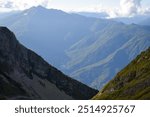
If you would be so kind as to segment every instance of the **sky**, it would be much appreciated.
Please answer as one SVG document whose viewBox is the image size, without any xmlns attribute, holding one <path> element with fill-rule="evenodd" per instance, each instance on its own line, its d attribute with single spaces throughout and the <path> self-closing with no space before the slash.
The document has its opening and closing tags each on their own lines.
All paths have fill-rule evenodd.
<svg viewBox="0 0 150 117">
<path fill-rule="evenodd" d="M 149 13 L 150 11 L 150 0 L 0 0 L 0 10 L 1 12 L 5 11 L 18 10 L 22 10 L 35 6 L 41 5 L 47 8 L 51 8 L 60 9 L 66 11 L 79 11 L 98 12 L 107 12 L 111 17 L 122 16 L 131 16 L 135 14 Z"/>
</svg>

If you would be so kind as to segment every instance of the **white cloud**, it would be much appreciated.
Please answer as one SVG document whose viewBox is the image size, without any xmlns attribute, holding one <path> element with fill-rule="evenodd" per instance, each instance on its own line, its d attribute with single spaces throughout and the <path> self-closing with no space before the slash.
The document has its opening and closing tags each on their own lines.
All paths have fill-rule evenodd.
<svg viewBox="0 0 150 117">
<path fill-rule="evenodd" d="M 131 17 L 137 15 L 145 15 L 149 14 L 150 16 L 150 8 L 143 8 L 142 5 L 142 0 L 120 0 L 120 7 L 119 7 L 115 9 L 110 10 L 107 12 L 110 16 L 110 18 L 119 17 Z"/>
<path fill-rule="evenodd" d="M 142 5 L 142 0 L 120 0 L 120 6 L 119 6 L 115 8 L 109 7 L 109 8 L 100 4 L 94 5 L 89 6 L 80 8 L 78 9 L 73 9 L 73 11 L 79 11 L 94 12 L 107 12 L 105 13 L 109 14 L 109 18 L 122 17 L 131 17 L 137 15 L 139 15 L 150 14 L 150 8 L 143 8 Z"/>
<path fill-rule="evenodd" d="M 42 6 L 46 7 L 50 4 L 48 3 L 52 0 L 0 0 L 0 7 L 1 9 L 4 8 L 2 9 L 6 8 L 4 9 L 18 10 L 23 10 L 31 7 L 34 6 L 42 5 Z"/>
<path fill-rule="evenodd" d="M 142 9 L 141 4 L 141 0 L 122 0 L 120 1 L 121 11 L 121 15 L 124 16 L 130 16 L 138 14 L 141 10 Z"/>
</svg>

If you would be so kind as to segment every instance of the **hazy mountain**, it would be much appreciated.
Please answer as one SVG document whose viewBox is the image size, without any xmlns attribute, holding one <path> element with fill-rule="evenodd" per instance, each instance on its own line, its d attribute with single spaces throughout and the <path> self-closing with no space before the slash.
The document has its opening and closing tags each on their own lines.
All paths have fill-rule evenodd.
<svg viewBox="0 0 150 117">
<path fill-rule="evenodd" d="M 99 18 L 106 18 L 110 16 L 105 12 L 74 12 L 77 14 L 88 17 Z"/>
<path fill-rule="evenodd" d="M 113 99 L 135 99 L 133 100 L 142 99 L 150 99 L 150 47 L 149 49 L 144 52 L 143 52 L 138 56 L 126 67 L 117 74 L 116 77 L 107 84 L 93 99 Z"/>
<path fill-rule="evenodd" d="M 39 6 L 40 7 L 34 7 L 5 19 L 0 21 L 0 24 L 6 25 L 16 33 L 19 40 L 22 43 L 39 54 L 47 61 L 59 69 L 76 79 L 88 85 L 98 89 L 102 87 L 110 80 L 114 77 L 116 73 L 124 67 L 132 60 L 142 51 L 146 49 L 150 46 L 150 28 L 145 26 L 131 25 L 127 25 L 110 20 L 87 17 L 75 14 L 68 14 L 62 11 L 51 9 L 49 10 Z"/>
<path fill-rule="evenodd" d="M 102 29 L 97 32 L 95 30 L 96 36 L 92 36 L 81 40 L 80 42 L 75 44 L 68 52 L 68 57 L 69 55 L 71 59 L 66 66 L 69 70 L 73 71 L 71 75 L 73 77 L 91 86 L 96 88 L 100 88 L 107 82 L 112 78 L 113 78 L 116 73 L 124 67 L 132 60 L 143 50 L 147 49 L 150 45 L 150 31 L 149 27 L 141 27 L 136 25 L 108 24 L 108 26 L 103 29 Z"/>
<path fill-rule="evenodd" d="M 88 17 L 99 18 L 105 19 L 109 18 L 111 20 L 124 23 L 127 24 L 147 24 L 148 23 L 149 25 L 149 19 L 150 15 L 149 14 L 141 15 L 137 15 L 130 17 L 120 17 L 112 18 L 105 12 L 74 12 L 77 14 Z"/>
<path fill-rule="evenodd" d="M 89 99 L 94 95 L 98 92 L 97 91 L 77 81 L 70 78 L 50 65 L 46 62 L 39 56 L 35 53 L 21 45 L 16 39 L 14 34 L 6 28 L 4 27 L 0 27 L 0 99 Z"/>
<path fill-rule="evenodd" d="M 150 26 L 150 17 L 148 18 L 147 18 L 139 23 L 141 25 Z"/>
<path fill-rule="evenodd" d="M 97 19 L 93 19 L 74 14 L 68 14 L 62 11 L 51 9 L 49 10 L 44 8 L 40 6 L 36 7 L 34 7 L 18 14 L 12 16 L 3 20 L 1 20 L 0 24 L 6 26 L 7 26 L 12 30 L 13 30 L 20 41 L 22 43 L 36 52 L 53 65 L 61 69 L 61 65 L 68 61 L 68 57 L 65 54 L 65 50 L 66 50 L 73 44 L 81 39 L 86 35 L 90 33 L 91 33 L 91 28 Z"/>
<path fill-rule="evenodd" d="M 0 12 L 0 19 L 3 19 L 8 17 L 17 13 L 19 13 L 19 11 L 16 11 L 12 12 Z"/>
<path fill-rule="evenodd" d="M 110 18 L 115 21 L 120 22 L 127 24 L 140 24 L 140 22 L 144 22 L 146 19 L 150 17 L 150 15 L 135 15 L 137 16 L 129 17 L 124 17 Z"/>
</svg>

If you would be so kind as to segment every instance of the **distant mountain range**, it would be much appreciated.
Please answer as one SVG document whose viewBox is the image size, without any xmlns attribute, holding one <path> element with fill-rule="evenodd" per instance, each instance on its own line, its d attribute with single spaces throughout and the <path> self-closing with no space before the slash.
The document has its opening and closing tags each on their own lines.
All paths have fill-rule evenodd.
<svg viewBox="0 0 150 117">
<path fill-rule="evenodd" d="M 111 20 L 124 23 L 127 24 L 140 24 L 140 22 L 142 22 L 148 18 L 149 17 L 150 17 L 150 16 L 133 16 L 135 17 L 123 17 L 111 18 Z"/>
<path fill-rule="evenodd" d="M 99 18 L 106 18 L 110 16 L 105 12 L 75 12 L 73 13 L 77 14 L 88 17 Z"/>
<path fill-rule="evenodd" d="M 15 14 L 21 12 L 19 11 L 13 11 L 11 12 L 0 12 L 0 19 L 3 19 Z"/>
<path fill-rule="evenodd" d="M 123 99 L 127 100 L 135 99 L 133 100 L 142 99 L 149 100 L 150 98 L 150 47 L 149 49 L 143 52 L 139 55 L 127 66 L 116 75 L 114 79 L 112 79 L 97 95 L 92 99 L 112 100 Z"/>
<path fill-rule="evenodd" d="M 141 25 L 150 26 L 150 17 L 144 20 L 139 23 Z"/>
<path fill-rule="evenodd" d="M 121 22 L 125 24 L 134 24 L 145 25 L 149 25 L 150 23 L 149 24 L 150 16 L 149 14 L 137 15 L 130 17 L 118 17 L 120 16 L 112 18 L 105 12 L 74 12 L 74 13 L 84 16 L 94 18 L 105 19 L 109 19 L 114 21 Z"/>
<path fill-rule="evenodd" d="M 94 88 L 100 89 L 109 81 L 115 76 L 115 74 L 128 64 L 132 60 L 142 51 L 147 49 L 150 45 L 150 26 L 141 26 L 133 24 L 127 25 L 123 23 L 105 19 L 100 19 L 96 18 L 86 17 L 76 14 L 69 14 L 62 11 L 52 9 L 48 10 L 40 6 L 38 7 L 34 7 L 17 14 L 11 16 L 0 21 L 0 25 L 8 26 L 12 30 L 16 33 L 16 35 L 20 42 L 29 48 L 33 50 L 43 57 L 47 61 L 68 75 Z"/>
<path fill-rule="evenodd" d="M 52 99 L 54 100 L 59 99 L 63 100 L 64 99 L 89 99 L 98 92 L 95 90 L 77 81 L 72 79 L 61 72 L 46 62 L 38 55 L 37 54 L 21 45 L 16 39 L 15 35 L 9 30 L 5 27 L 0 27 L 0 99 L 48 99 L 46 100 Z"/>
</svg>

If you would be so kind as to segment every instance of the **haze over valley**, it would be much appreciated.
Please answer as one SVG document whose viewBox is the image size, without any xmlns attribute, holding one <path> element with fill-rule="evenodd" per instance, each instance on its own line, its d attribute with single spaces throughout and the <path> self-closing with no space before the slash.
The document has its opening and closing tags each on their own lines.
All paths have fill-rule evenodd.
<svg viewBox="0 0 150 117">
<path fill-rule="evenodd" d="M 51 99 L 51 95 L 47 94 L 48 90 L 52 91 L 51 88 L 55 90 L 53 100 L 58 91 L 58 95 L 63 95 L 64 99 L 89 99 L 97 93 L 97 90 L 102 90 L 104 86 L 114 78 L 118 72 L 119 72 L 123 69 L 142 52 L 147 50 L 150 46 L 150 8 L 147 0 L 120 0 L 120 2 L 108 3 L 108 6 L 113 6 L 109 9 L 103 6 L 99 7 L 95 5 L 86 9 L 83 4 L 79 4 L 80 8 L 68 2 L 68 4 L 72 5 L 73 10 L 69 9 L 64 9 L 63 4 L 60 7 L 60 11 L 57 6 L 58 5 L 55 1 L 40 0 L 36 3 L 30 1 L 30 5 L 27 1 L 23 2 L 8 0 L 5 2 L 0 2 L 0 17 L 1 35 L 1 40 L 6 46 L 2 47 L 1 53 L 6 53 L 3 51 L 8 49 L 7 57 L 10 59 L 10 63 L 6 63 L 8 67 L 11 66 L 18 72 L 12 72 L 15 70 L 8 70 L 6 74 L 3 67 L 1 67 L 2 75 L 6 79 L 10 79 L 11 77 L 10 71 L 15 74 L 15 75 L 19 74 L 17 78 L 18 79 L 13 79 L 13 83 L 20 79 L 23 74 L 30 79 L 26 80 L 19 80 L 19 84 L 21 83 L 22 87 L 29 82 L 33 82 L 35 87 L 29 86 L 32 90 L 22 97 L 32 98 Z M 14 42 L 18 40 L 17 45 L 20 48 L 30 48 L 31 52 L 28 49 L 17 51 L 15 47 L 11 47 L 12 46 L 8 41 L 4 42 L 4 38 L 10 41 L 9 37 L 12 36 L 10 30 L 17 36 L 13 38 Z M 11 60 L 9 55 L 11 48 L 14 48 L 14 52 L 18 53 L 18 57 L 13 53 L 14 60 Z M 38 84 L 47 88 L 46 92 L 42 94 L 42 92 L 38 92 L 39 89 L 43 91 L 43 87 L 37 87 Z M 89 92 L 88 96 L 80 94 L 85 91 L 85 92 Z M 15 63 L 20 64 L 16 68 L 12 65 Z M 1 64 L 3 65 L 4 58 L 1 54 L 2 59 Z M 20 89 L 26 91 L 28 87 Z M 27 56 L 28 50 L 31 56 Z M 94 99 L 102 99 L 100 96 Z M 81 87 L 81 92 L 77 87 Z M 23 61 L 20 61 L 22 55 Z M 95 0 L 94 4 L 99 1 Z M 23 66 L 23 69 L 18 67 Z M 37 80 L 35 82 L 31 79 Z M 15 85 L 10 83 L 13 87 Z M 89 5 L 90 1 L 86 4 Z M 115 7 L 119 4 L 119 7 Z M 21 74 L 18 73 L 21 71 Z"/>
</svg>

